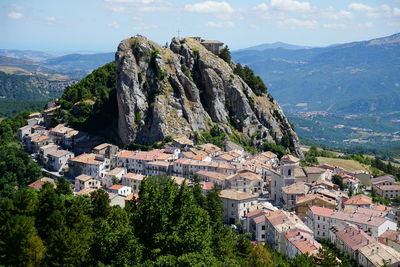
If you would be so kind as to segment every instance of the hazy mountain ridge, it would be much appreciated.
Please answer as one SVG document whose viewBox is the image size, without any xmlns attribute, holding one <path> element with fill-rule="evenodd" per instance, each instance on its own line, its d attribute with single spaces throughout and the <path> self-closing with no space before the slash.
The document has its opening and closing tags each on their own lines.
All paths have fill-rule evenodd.
<svg viewBox="0 0 400 267">
<path fill-rule="evenodd" d="M 360 42 L 336 45 L 323 48 L 315 48 L 295 50 L 291 50 L 280 48 L 269 49 L 261 51 L 250 50 L 238 51 L 232 53 L 234 61 L 252 66 L 256 73 L 269 83 L 269 89 L 278 100 L 287 108 L 294 111 L 299 110 L 295 105 L 301 103 L 308 103 L 300 109 L 309 110 L 328 110 L 340 112 L 355 112 L 359 113 L 366 112 L 382 112 L 394 108 L 400 104 L 388 98 L 390 106 L 381 105 L 382 99 L 386 94 L 390 97 L 400 89 L 400 33 L 391 36 Z M 353 104 L 354 109 L 350 109 Z"/>
</svg>

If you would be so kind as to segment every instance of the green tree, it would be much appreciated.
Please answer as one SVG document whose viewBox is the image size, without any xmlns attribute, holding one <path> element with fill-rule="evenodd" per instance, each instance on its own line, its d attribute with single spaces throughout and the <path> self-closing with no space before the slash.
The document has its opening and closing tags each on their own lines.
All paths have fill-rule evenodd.
<svg viewBox="0 0 400 267">
<path fill-rule="evenodd" d="M 248 66 L 244 66 L 244 68 L 241 64 L 237 64 L 234 69 L 234 73 L 240 76 L 244 81 L 252 90 L 257 96 L 259 96 L 267 94 L 267 88 L 266 86 L 260 77 L 255 75 L 253 71 Z"/>
<path fill-rule="evenodd" d="M 33 217 L 22 215 L 13 215 L 6 223 L 0 227 L 0 263 L 5 265 L 16 266 L 41 266 L 41 263 L 44 258 L 46 249 L 40 237 L 38 236 Z"/>
<path fill-rule="evenodd" d="M 56 185 L 57 183 L 56 191 L 58 194 L 71 195 L 72 193 L 71 187 L 71 183 L 67 181 L 63 176 L 60 180 L 57 180 Z"/>
<path fill-rule="evenodd" d="M 268 266 L 272 265 L 272 255 L 269 250 L 265 248 L 262 244 L 261 245 L 260 243 L 252 247 L 250 254 L 248 256 L 248 262 L 249 266 L 254 267 L 259 267 Z"/>
<path fill-rule="evenodd" d="M 340 190 L 344 190 L 346 187 L 346 186 L 343 181 L 343 179 L 340 175 L 334 174 L 332 177 L 332 182 L 337 185 L 339 186 Z"/>
<path fill-rule="evenodd" d="M 229 49 L 227 45 L 225 45 L 223 49 L 220 52 L 219 57 L 229 64 L 231 64 L 231 54 Z"/>
<path fill-rule="evenodd" d="M 110 201 L 108 193 L 103 190 L 99 189 L 91 193 L 90 195 L 93 206 L 92 215 L 93 218 L 105 218 L 109 215 L 110 211 Z"/>
<path fill-rule="evenodd" d="M 95 235 L 92 250 L 92 257 L 94 261 L 97 261 L 97 265 L 101 264 L 115 266 L 131 266 L 138 265 L 141 260 L 141 246 L 134 234 L 133 228 L 131 226 L 129 217 L 126 211 L 120 208 L 112 208 L 107 218 L 100 218 L 95 221 L 94 226 Z"/>
<path fill-rule="evenodd" d="M 324 246 L 320 248 L 317 255 L 317 264 L 320 266 L 331 267 L 335 267 L 339 265 L 339 263 L 335 254 L 328 248 Z"/>
</svg>

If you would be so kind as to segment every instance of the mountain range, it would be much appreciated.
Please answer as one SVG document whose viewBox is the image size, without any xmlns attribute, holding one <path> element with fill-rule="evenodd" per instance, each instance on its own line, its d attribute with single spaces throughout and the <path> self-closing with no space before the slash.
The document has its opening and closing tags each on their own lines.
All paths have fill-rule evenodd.
<svg viewBox="0 0 400 267">
<path fill-rule="evenodd" d="M 400 102 L 400 34 L 395 34 L 390 36 L 366 41 L 349 43 L 319 48 L 296 49 L 278 48 L 269 48 L 260 50 L 255 47 L 233 52 L 232 56 L 235 62 L 248 65 L 268 84 L 269 90 L 288 111 L 329 111 L 343 113 L 388 112 L 398 109 Z"/>
</svg>

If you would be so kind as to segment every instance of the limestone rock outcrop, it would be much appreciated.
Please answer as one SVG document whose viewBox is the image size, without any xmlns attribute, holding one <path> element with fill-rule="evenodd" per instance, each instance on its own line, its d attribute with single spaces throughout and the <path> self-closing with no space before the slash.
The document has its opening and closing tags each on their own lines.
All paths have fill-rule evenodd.
<svg viewBox="0 0 400 267">
<path fill-rule="evenodd" d="M 266 94 L 262 96 L 256 96 L 248 85 L 237 75 L 233 71 L 233 63 L 229 64 L 209 51 L 194 39 L 188 38 L 181 40 L 174 38 L 169 47 L 162 47 L 142 36 L 135 36 L 121 42 L 116 53 L 117 77 L 118 125 L 119 138 L 124 145 L 133 142 L 144 144 L 150 144 L 167 136 L 174 136 L 182 134 L 190 135 L 195 131 L 207 131 L 214 125 L 219 125 L 229 134 L 235 133 L 259 146 L 265 141 L 277 143 L 284 138 L 288 139 L 292 151 L 298 155 L 302 155 L 299 146 L 298 138 L 284 114 L 280 106 Z"/>
</svg>

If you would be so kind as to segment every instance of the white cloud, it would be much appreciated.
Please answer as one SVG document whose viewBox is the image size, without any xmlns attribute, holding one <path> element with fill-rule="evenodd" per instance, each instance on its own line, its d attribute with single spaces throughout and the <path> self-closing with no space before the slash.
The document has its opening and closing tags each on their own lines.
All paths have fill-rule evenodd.
<svg viewBox="0 0 400 267">
<path fill-rule="evenodd" d="M 108 24 L 108 26 L 114 29 L 119 29 L 120 28 L 120 24 L 118 22 L 114 21 L 112 23 Z"/>
<path fill-rule="evenodd" d="M 322 9 L 320 10 L 315 14 L 308 16 L 309 17 L 317 18 L 316 17 L 323 19 L 338 20 L 340 21 L 345 20 L 350 20 L 354 17 L 352 13 L 348 11 L 344 10 L 336 11 L 335 9 L 331 8 L 326 8 L 328 9 Z"/>
<path fill-rule="evenodd" d="M 348 8 L 354 11 L 361 12 L 371 12 L 375 9 L 367 5 L 359 3 L 352 3 L 350 4 L 349 4 Z"/>
<path fill-rule="evenodd" d="M 266 11 L 270 8 L 269 7 L 266 3 L 262 3 L 257 6 L 253 8 L 253 10 L 258 11 Z"/>
<path fill-rule="evenodd" d="M 393 15 L 397 17 L 400 17 L 400 8 L 394 8 L 393 11 Z"/>
<path fill-rule="evenodd" d="M 381 5 L 376 7 L 372 7 L 364 4 L 358 3 L 352 3 L 347 7 L 350 9 L 357 12 L 364 13 L 368 18 L 372 18 L 374 19 L 383 17 L 390 18 L 400 16 L 400 9 L 398 8 L 392 8 L 391 6 L 384 4 Z"/>
<path fill-rule="evenodd" d="M 147 24 L 143 22 L 141 22 L 133 28 L 136 30 L 146 30 L 157 29 L 158 27 L 157 25 L 151 24 Z"/>
<path fill-rule="evenodd" d="M 329 23 L 327 24 L 323 24 L 323 27 L 329 29 L 343 29 L 347 26 L 345 24 L 333 23 L 329 24 Z"/>
<path fill-rule="evenodd" d="M 294 18 L 290 18 L 283 20 L 279 21 L 279 23 L 280 25 L 288 27 L 292 29 L 302 28 L 306 28 L 311 29 L 316 28 L 317 24 L 318 23 L 314 20 L 301 20 Z"/>
<path fill-rule="evenodd" d="M 188 4 L 183 7 L 186 11 L 199 13 L 214 14 L 220 15 L 225 14 L 231 14 L 235 12 L 235 10 L 229 3 L 225 2 L 209 1 L 204 1 L 206 2 L 202 2 L 193 4 Z"/>
<path fill-rule="evenodd" d="M 51 25 L 55 23 L 57 19 L 55 16 L 46 16 L 45 18 L 44 16 L 44 20 L 48 23 L 47 24 Z"/>
<path fill-rule="evenodd" d="M 206 27 L 219 28 L 234 28 L 235 26 L 235 24 L 231 21 L 220 21 L 218 22 L 210 21 L 205 24 Z"/>
<path fill-rule="evenodd" d="M 365 23 L 361 23 L 356 25 L 360 28 L 370 28 L 374 25 L 373 24 L 372 22 L 367 22 Z"/>
<path fill-rule="evenodd" d="M 113 12 L 124 13 L 132 13 L 136 14 L 142 12 L 160 12 L 169 10 L 172 8 L 172 4 L 163 0 L 105 0 L 106 3 L 105 8 L 112 10 Z"/>
<path fill-rule="evenodd" d="M 273 10 L 282 11 L 312 11 L 313 8 L 309 2 L 303 2 L 292 0 L 271 0 L 269 7 L 269 9 Z"/>
<path fill-rule="evenodd" d="M 8 17 L 12 19 L 20 19 L 24 17 L 24 14 L 17 12 L 10 12 L 12 13 L 8 13 Z"/>
</svg>

